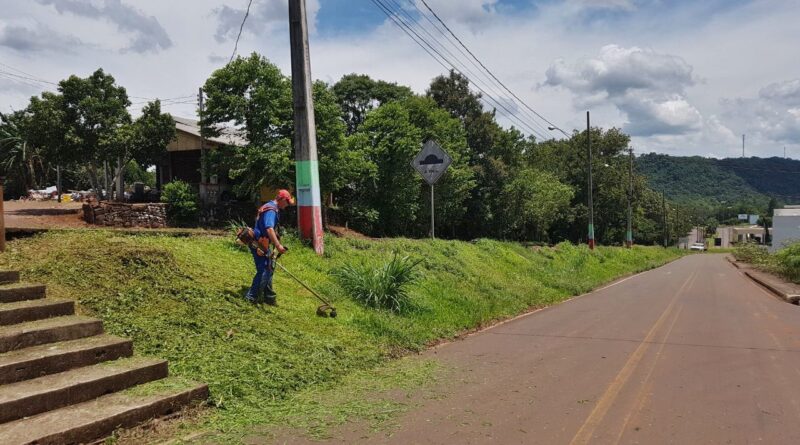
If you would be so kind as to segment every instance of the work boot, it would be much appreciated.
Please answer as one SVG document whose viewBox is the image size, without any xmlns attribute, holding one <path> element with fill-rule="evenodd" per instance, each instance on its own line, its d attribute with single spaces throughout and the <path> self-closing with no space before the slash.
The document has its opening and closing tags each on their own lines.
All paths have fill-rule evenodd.
<svg viewBox="0 0 800 445">
<path fill-rule="evenodd" d="M 273 296 L 265 296 L 263 302 L 265 303 L 264 304 L 272 306 L 278 306 L 277 304 L 277 300 L 275 295 L 271 295 Z"/>
</svg>

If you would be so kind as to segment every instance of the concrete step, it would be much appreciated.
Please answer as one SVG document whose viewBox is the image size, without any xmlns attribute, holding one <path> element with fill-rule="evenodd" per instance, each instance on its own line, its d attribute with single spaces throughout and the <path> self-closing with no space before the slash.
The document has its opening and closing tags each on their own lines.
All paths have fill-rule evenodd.
<svg viewBox="0 0 800 445">
<path fill-rule="evenodd" d="M 159 359 L 127 358 L 72 370 L 33 379 L 0 386 L 0 423 L 7 422 L 42 413 L 63 407 L 88 401 L 107 394 L 166 377 L 168 373 L 167 362 Z"/>
<path fill-rule="evenodd" d="M 115 429 L 132 427 L 150 419 L 170 414 L 189 404 L 202 402 L 208 398 L 208 386 L 187 382 L 172 383 L 173 377 L 120 392 L 108 395 L 89 401 L 0 425 L 0 436 L 6 445 L 74 445 L 108 437 Z"/>
<path fill-rule="evenodd" d="M 131 356 L 133 347 L 130 340 L 108 335 L 99 335 L 91 337 L 37 346 L 0 354 L 0 385 L 27 380 L 116 359 Z"/>
<path fill-rule="evenodd" d="M 0 284 L 4 284 L 15 283 L 19 282 L 20 278 L 20 275 L 18 271 L 0 271 Z"/>
<path fill-rule="evenodd" d="M 40 299 L 38 300 L 29 300 L 10 303 L 0 304 L 0 325 L 9 325 L 61 316 L 72 315 L 75 313 L 74 302 L 69 300 Z"/>
<path fill-rule="evenodd" d="M 0 326 L 0 353 L 21 349 L 33 346 L 94 336 L 103 333 L 102 321 L 94 318 L 79 316 L 65 316 L 6 326 Z"/>
<path fill-rule="evenodd" d="M 0 286 L 0 303 L 7 303 L 28 300 L 44 298 L 46 293 L 46 286 L 39 284 L 34 284 L 14 283 Z"/>
</svg>

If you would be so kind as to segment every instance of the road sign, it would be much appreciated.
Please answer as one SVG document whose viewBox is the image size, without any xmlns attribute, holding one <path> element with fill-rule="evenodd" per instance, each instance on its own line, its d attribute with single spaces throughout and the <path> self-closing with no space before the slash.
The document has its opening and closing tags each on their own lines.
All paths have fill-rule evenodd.
<svg viewBox="0 0 800 445">
<path fill-rule="evenodd" d="M 452 159 L 435 141 L 429 140 L 423 146 L 419 154 L 412 160 L 411 164 L 430 185 L 435 184 L 452 162 Z"/>
</svg>

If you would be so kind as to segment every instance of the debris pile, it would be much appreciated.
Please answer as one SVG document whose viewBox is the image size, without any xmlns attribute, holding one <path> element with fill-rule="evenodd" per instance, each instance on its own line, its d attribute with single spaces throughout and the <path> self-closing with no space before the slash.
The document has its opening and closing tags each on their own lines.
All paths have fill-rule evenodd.
<svg viewBox="0 0 800 445">
<path fill-rule="evenodd" d="M 87 223 L 92 224 L 119 227 L 133 227 L 162 228 L 167 226 L 166 211 L 166 204 L 162 203 L 147 203 L 133 204 L 103 201 L 101 202 L 92 201 L 83 204 L 83 209 L 84 219 Z"/>
</svg>

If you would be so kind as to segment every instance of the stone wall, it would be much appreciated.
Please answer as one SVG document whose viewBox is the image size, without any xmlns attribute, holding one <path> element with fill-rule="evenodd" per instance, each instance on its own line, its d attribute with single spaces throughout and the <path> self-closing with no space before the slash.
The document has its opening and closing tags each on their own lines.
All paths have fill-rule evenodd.
<svg viewBox="0 0 800 445">
<path fill-rule="evenodd" d="M 86 203 L 83 206 L 84 220 L 90 224 L 118 227 L 133 227 L 162 228 L 167 226 L 166 211 L 166 204 L 162 203 L 146 203 L 132 204 L 102 201 Z"/>
</svg>

